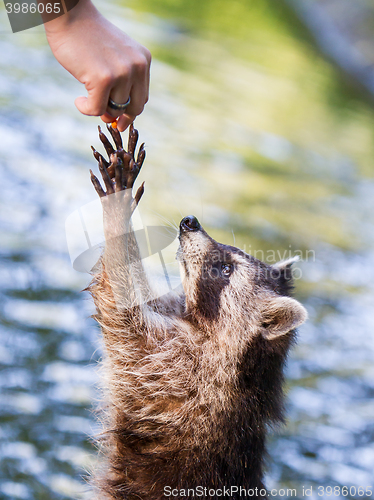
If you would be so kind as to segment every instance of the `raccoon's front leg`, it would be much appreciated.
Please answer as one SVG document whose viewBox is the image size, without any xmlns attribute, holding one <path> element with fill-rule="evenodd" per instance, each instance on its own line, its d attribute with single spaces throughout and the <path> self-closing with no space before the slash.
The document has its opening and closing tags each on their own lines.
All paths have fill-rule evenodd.
<svg viewBox="0 0 374 500">
<path fill-rule="evenodd" d="M 113 148 L 109 141 L 99 128 L 99 134 L 109 157 L 110 163 L 94 150 L 94 155 L 99 164 L 99 168 L 105 189 L 101 185 L 97 177 L 91 172 L 91 180 L 102 202 L 105 240 L 105 248 L 102 261 L 102 274 L 111 290 L 117 312 L 124 312 L 146 303 L 151 297 L 149 286 L 143 268 L 138 247 L 131 223 L 131 217 L 144 192 L 144 182 L 138 189 L 133 197 L 132 188 L 145 158 L 144 145 L 140 147 L 136 161 L 135 152 L 138 134 L 134 127 L 130 127 L 128 152 L 123 149 L 121 137 L 118 130 L 108 127 L 118 150 Z"/>
</svg>

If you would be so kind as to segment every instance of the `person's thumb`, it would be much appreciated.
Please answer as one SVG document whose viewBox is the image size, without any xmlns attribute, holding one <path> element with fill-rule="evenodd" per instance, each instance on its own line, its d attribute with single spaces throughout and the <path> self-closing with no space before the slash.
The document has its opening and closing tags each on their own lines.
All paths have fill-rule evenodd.
<svg viewBox="0 0 374 500">
<path fill-rule="evenodd" d="M 95 116 L 99 116 L 103 115 L 106 111 L 108 103 L 110 89 L 101 89 L 97 88 L 88 92 L 88 97 L 80 96 L 75 99 L 75 104 L 77 108 L 82 114 L 86 115 Z"/>
</svg>

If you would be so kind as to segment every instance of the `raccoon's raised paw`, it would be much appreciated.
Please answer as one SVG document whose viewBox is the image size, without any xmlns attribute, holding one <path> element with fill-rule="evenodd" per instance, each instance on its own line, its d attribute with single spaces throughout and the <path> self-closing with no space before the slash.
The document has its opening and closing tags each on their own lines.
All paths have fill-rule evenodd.
<svg viewBox="0 0 374 500">
<path fill-rule="evenodd" d="M 129 130 L 128 151 L 124 150 L 121 136 L 119 131 L 110 125 L 106 126 L 111 135 L 117 149 L 114 149 L 110 142 L 99 126 L 99 137 L 108 155 L 109 162 L 98 152 L 92 147 L 94 156 L 98 162 L 100 171 L 106 191 L 102 187 L 99 180 L 90 170 L 91 176 L 91 180 L 98 194 L 101 198 L 114 193 L 122 191 L 129 190 L 130 197 L 132 202 L 132 211 L 134 210 L 144 192 L 144 182 L 138 189 L 133 199 L 131 193 L 133 186 L 143 164 L 145 157 L 144 142 L 140 147 L 135 161 L 135 152 L 138 139 L 138 131 L 131 125 Z"/>
</svg>

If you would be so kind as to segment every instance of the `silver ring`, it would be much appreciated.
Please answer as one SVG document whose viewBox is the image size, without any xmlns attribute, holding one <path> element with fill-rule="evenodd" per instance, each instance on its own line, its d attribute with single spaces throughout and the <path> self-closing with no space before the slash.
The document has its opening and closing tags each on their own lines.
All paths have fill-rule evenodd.
<svg viewBox="0 0 374 500">
<path fill-rule="evenodd" d="M 125 111 L 125 110 L 130 103 L 131 101 L 131 100 L 130 96 L 126 102 L 127 103 L 121 104 L 115 102 L 110 98 L 109 97 L 108 107 L 109 107 L 115 110 L 121 111 Z"/>
</svg>

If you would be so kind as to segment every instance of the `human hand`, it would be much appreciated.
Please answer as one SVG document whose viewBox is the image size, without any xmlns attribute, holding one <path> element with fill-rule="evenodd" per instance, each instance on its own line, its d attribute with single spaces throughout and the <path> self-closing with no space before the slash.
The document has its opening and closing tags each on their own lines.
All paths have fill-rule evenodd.
<svg viewBox="0 0 374 500">
<path fill-rule="evenodd" d="M 117 126 L 120 131 L 125 130 L 143 110 L 148 99 L 149 85 L 149 76 L 151 57 L 150 52 L 112 24 L 99 13 L 90 0 L 80 0 L 78 4 L 69 12 L 58 18 L 45 24 L 46 35 L 53 54 L 63 67 L 69 71 L 77 80 L 84 84 L 88 93 L 88 97 L 79 97 L 75 100 L 75 104 L 79 111 L 86 115 L 100 116 L 103 121 L 109 123 L 118 117 Z M 125 103 L 131 96 L 131 101 L 124 114 L 108 107 L 109 96 L 115 103 Z"/>
</svg>

